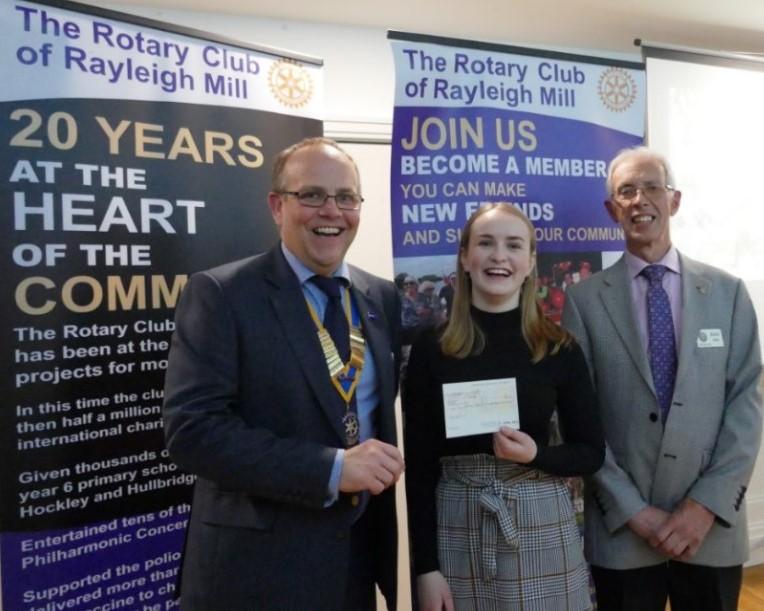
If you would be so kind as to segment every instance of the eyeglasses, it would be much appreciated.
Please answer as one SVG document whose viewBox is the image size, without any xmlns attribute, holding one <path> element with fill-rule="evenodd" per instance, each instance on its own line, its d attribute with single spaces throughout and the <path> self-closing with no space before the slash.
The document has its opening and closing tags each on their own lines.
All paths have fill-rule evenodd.
<svg viewBox="0 0 764 611">
<path fill-rule="evenodd" d="M 667 193 L 675 189 L 669 185 L 661 185 L 648 183 L 641 185 L 625 185 L 618 188 L 613 196 L 615 200 L 622 203 L 631 203 L 637 198 L 637 194 L 640 192 L 651 202 Z"/>
<path fill-rule="evenodd" d="M 321 189 L 306 189 L 299 191 L 280 191 L 280 195 L 290 195 L 295 197 L 298 201 L 300 205 L 313 208 L 320 208 L 327 202 L 329 198 L 333 198 L 338 208 L 342 210 L 359 210 L 361 203 L 365 200 L 359 194 L 352 192 L 343 192 L 334 194 L 330 194 Z"/>
</svg>

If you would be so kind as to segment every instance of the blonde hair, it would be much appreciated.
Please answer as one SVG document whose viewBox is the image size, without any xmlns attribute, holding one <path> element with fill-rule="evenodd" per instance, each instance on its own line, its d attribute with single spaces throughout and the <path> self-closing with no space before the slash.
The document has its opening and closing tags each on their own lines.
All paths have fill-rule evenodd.
<svg viewBox="0 0 764 611">
<path fill-rule="evenodd" d="M 472 228 L 476 220 L 489 212 L 497 210 L 520 219 L 527 227 L 530 237 L 530 257 L 536 256 L 537 246 L 534 227 L 525 215 L 517 208 L 507 203 L 501 202 L 484 205 L 471 215 L 462 231 L 457 259 L 456 279 L 452 310 L 447 324 L 440 338 L 440 348 L 445 355 L 460 359 L 481 353 L 485 346 L 485 336 L 471 315 L 471 281 L 461 261 L 461 255 L 468 250 Z M 572 336 L 564 329 L 546 318 L 537 299 L 536 283 L 537 275 L 535 264 L 522 286 L 520 301 L 522 335 L 530 350 L 533 363 L 537 363 L 548 354 L 555 354 L 564 346 L 568 346 L 572 341 Z"/>
</svg>

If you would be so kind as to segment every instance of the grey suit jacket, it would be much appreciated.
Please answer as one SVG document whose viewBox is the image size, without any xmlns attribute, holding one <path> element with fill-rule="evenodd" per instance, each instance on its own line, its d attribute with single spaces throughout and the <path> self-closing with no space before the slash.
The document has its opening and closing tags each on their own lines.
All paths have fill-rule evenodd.
<svg viewBox="0 0 764 611">
<path fill-rule="evenodd" d="M 324 357 L 298 281 L 277 245 L 271 252 L 194 275 L 186 285 L 176 312 L 176 324 L 166 377 L 164 415 L 166 443 L 173 461 L 197 477 L 182 570 L 182 606 L 184 610 L 239 609 L 341 609 L 349 565 L 350 529 L 357 512 L 346 494 L 330 507 L 324 507 L 335 450 L 343 446 L 338 397 L 330 382 Z M 394 405 L 398 379 L 399 298 L 393 284 L 351 267 L 353 297 L 359 309 L 367 345 L 374 357 L 380 401 L 375 418 L 377 439 L 396 444 Z M 392 610 L 395 606 L 397 548 L 394 489 L 390 489 L 369 501 L 366 510 L 374 521 L 377 552 L 374 561 L 375 577 Z"/>
<path fill-rule="evenodd" d="M 743 282 L 724 272 L 680 255 L 683 311 L 677 377 L 671 409 L 664 428 L 661 423 L 648 357 L 641 345 L 630 296 L 629 279 L 624 259 L 567 291 L 562 324 L 577 337 L 586 356 L 596 389 L 607 445 L 604 467 L 587 483 L 585 497 L 585 550 L 590 563 L 606 568 L 627 569 L 653 565 L 666 560 L 628 528 L 627 521 L 648 504 L 671 512 L 687 496 L 709 508 L 718 517 L 692 563 L 711 566 L 732 566 L 747 560 L 748 548 L 744 495 L 754 466 L 761 435 L 761 399 L 758 386 L 762 366 L 755 313 Z M 706 330 L 720 330 L 724 345 L 715 347 L 702 339 Z"/>
</svg>

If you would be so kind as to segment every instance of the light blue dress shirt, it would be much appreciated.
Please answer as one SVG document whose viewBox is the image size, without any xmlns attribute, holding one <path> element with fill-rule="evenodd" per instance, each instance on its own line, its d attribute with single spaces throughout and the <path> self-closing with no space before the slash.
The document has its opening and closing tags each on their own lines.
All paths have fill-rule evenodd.
<svg viewBox="0 0 764 611">
<path fill-rule="evenodd" d="M 356 391 L 356 399 L 360 430 L 359 437 L 362 442 L 375 436 L 374 413 L 379 401 L 377 376 L 373 356 L 367 345 L 365 359 L 360 381 Z M 328 298 L 318 287 L 309 281 L 316 274 L 302 263 L 282 242 L 281 245 L 282 251 L 289 265 L 296 275 L 300 283 L 307 302 L 312 306 L 319 319 L 323 320 Z M 336 453 L 328 487 L 328 499 L 325 506 L 329 506 L 337 500 L 339 493 L 339 485 L 344 459 L 344 448 L 338 448 Z M 344 260 L 332 275 L 346 280 L 347 286 L 352 285 L 348 265 Z M 342 291 L 343 307 L 348 296 L 348 292 Z M 358 308 L 355 303 L 350 303 L 354 311 Z"/>
</svg>

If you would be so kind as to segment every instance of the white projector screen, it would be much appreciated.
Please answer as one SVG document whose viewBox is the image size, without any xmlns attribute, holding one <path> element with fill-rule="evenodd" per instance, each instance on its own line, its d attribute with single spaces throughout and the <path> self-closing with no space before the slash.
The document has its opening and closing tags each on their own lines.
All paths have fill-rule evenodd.
<svg viewBox="0 0 764 611">
<path fill-rule="evenodd" d="M 761 331 L 764 318 L 764 61 L 741 57 L 655 47 L 642 45 L 646 60 L 647 90 L 648 144 L 668 157 L 674 171 L 676 186 L 682 193 L 682 204 L 672 223 L 672 242 L 689 256 L 721 268 L 744 279 L 754 301 Z"/>
</svg>

